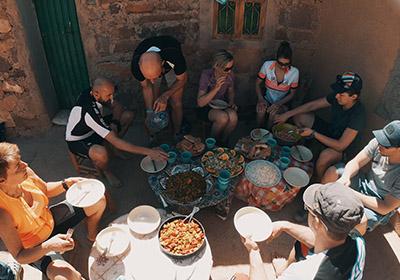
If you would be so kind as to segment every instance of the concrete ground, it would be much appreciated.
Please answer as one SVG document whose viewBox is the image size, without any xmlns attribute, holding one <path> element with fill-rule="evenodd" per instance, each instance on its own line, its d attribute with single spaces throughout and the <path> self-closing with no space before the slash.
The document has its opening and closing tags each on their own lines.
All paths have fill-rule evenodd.
<svg viewBox="0 0 400 280">
<path fill-rule="evenodd" d="M 236 272 L 248 273 L 248 255 L 233 224 L 233 217 L 236 210 L 248 204 L 244 202 L 234 198 L 229 216 L 224 222 L 218 218 L 212 208 L 202 209 L 196 216 L 204 226 L 212 251 L 214 263 L 212 274 L 213 280 L 222 280 L 229 279 Z M 46 134 L 31 138 L 18 138 L 11 141 L 19 145 L 22 159 L 27 162 L 34 171 L 46 181 L 58 180 L 77 175 L 69 156 L 67 146 L 64 140 L 64 133 L 65 127 L 59 126 L 54 126 Z M 147 174 L 141 170 L 139 164 L 143 156 L 134 155 L 128 161 L 115 158 L 111 160 L 111 168 L 123 183 L 123 187 L 119 189 L 110 189 L 118 209 L 118 214 L 111 215 L 107 212 L 101 223 L 101 228 L 106 227 L 109 222 L 122 215 L 127 213 L 136 206 L 146 204 L 159 208 L 161 207 L 156 197 L 148 185 L 147 180 Z M 366 266 L 363 279 L 398 279 L 400 274 L 400 239 L 390 226 L 382 226 L 365 236 L 367 251 Z M 271 256 L 276 252 L 283 256 L 287 256 L 290 250 L 294 240 L 285 233 L 270 244 L 260 244 L 262 254 L 268 273 L 272 273 Z M 87 263 L 90 247 L 85 241 L 86 229 L 80 224 L 74 233 L 81 244 L 73 265 L 87 278 Z M 147 145 L 147 138 L 143 124 L 139 122 L 134 123 L 124 138 L 138 145 Z M 300 199 L 296 198 L 294 202 L 278 212 L 268 212 L 272 220 L 291 220 L 296 210 L 302 206 Z M 231 145 L 235 143 L 238 138 L 248 134 L 253 126 L 240 122 L 231 139 Z M 63 256 L 68 260 L 71 254 L 67 253 Z M 0 243 L 0 250 L 5 250 L 4 245 Z M 41 279 L 32 276 L 24 279 Z M 153 268 L 155 264 L 149 264 L 149 269 Z"/>
</svg>

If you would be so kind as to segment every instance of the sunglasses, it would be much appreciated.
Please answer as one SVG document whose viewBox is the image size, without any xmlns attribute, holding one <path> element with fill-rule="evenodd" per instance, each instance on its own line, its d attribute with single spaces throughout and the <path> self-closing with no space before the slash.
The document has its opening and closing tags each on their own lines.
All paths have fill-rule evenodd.
<svg viewBox="0 0 400 280">
<path fill-rule="evenodd" d="M 223 72 L 224 70 L 224 72 L 228 72 L 232 70 L 234 66 L 233 64 L 231 67 L 224 68 Z"/>
<path fill-rule="evenodd" d="M 317 217 L 318 217 L 319 220 L 325 228 L 327 232 L 328 230 L 329 232 L 328 228 L 322 220 L 317 214 L 313 212 L 313 210 L 309 208 L 305 203 L 304 205 L 304 210 L 308 211 L 314 218 Z"/>
<path fill-rule="evenodd" d="M 281 66 L 284 67 L 292 65 L 291 64 L 290 62 L 286 63 L 283 63 L 278 60 L 277 59 L 277 63 Z"/>
</svg>

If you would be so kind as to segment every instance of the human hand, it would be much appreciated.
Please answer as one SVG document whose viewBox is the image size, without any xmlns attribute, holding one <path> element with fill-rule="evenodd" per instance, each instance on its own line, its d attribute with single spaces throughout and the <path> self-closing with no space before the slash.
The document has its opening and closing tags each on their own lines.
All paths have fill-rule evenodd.
<svg viewBox="0 0 400 280">
<path fill-rule="evenodd" d="M 280 105 L 276 103 L 273 104 L 267 108 L 267 112 L 270 114 L 275 114 L 278 110 L 280 107 Z"/>
<path fill-rule="evenodd" d="M 259 248 L 256 242 L 251 239 L 251 235 L 249 235 L 245 238 L 241 236 L 241 239 L 244 245 L 248 251 L 249 253 L 252 250 L 258 250 Z"/>
<path fill-rule="evenodd" d="M 310 136 L 312 134 L 313 130 L 310 128 L 300 128 L 302 129 L 297 129 L 297 133 L 304 137 Z"/>
<path fill-rule="evenodd" d="M 256 111 L 258 113 L 262 113 L 266 112 L 267 108 L 268 108 L 268 104 L 266 100 L 262 99 L 260 100 L 259 100 L 257 104 Z"/>
<path fill-rule="evenodd" d="M 50 251 L 53 251 L 63 253 L 66 251 L 69 251 L 73 249 L 75 245 L 74 241 L 70 236 L 68 239 L 66 234 L 58 234 L 42 243 L 42 246 L 46 248 Z"/>
<path fill-rule="evenodd" d="M 86 179 L 87 178 L 79 177 L 70 177 L 66 179 L 65 178 L 65 183 L 66 183 L 68 187 L 70 187 L 74 184 L 82 181 Z"/>
<path fill-rule="evenodd" d="M 236 111 L 238 110 L 237 104 L 236 106 L 233 102 L 232 104 L 229 104 L 228 107 Z"/>
<path fill-rule="evenodd" d="M 345 186 L 349 186 L 351 185 L 351 181 L 349 177 L 345 176 L 342 175 L 337 181 L 339 183 L 343 184 Z"/>
<path fill-rule="evenodd" d="M 226 77 L 221 77 L 217 79 L 216 86 L 215 88 L 218 90 L 220 90 L 223 84 L 227 82 L 226 79 Z"/>
<path fill-rule="evenodd" d="M 283 230 L 285 221 L 277 221 L 272 223 L 272 232 L 270 236 L 266 241 L 268 243 L 269 243 L 276 238 L 279 237 Z"/>
<path fill-rule="evenodd" d="M 289 116 L 288 117 L 287 113 L 282 113 L 284 114 L 276 114 L 274 118 L 274 124 L 283 123 L 284 123 L 288 120 Z"/>
<path fill-rule="evenodd" d="M 153 110 L 154 108 L 155 113 L 157 113 L 161 111 L 165 111 L 166 110 L 168 98 L 164 95 L 162 95 L 156 99 L 153 105 Z"/>
<path fill-rule="evenodd" d="M 159 162 L 167 160 L 169 158 L 169 154 L 162 150 L 162 149 L 158 147 L 156 148 L 150 149 L 150 151 L 148 155 L 153 159 Z"/>
</svg>

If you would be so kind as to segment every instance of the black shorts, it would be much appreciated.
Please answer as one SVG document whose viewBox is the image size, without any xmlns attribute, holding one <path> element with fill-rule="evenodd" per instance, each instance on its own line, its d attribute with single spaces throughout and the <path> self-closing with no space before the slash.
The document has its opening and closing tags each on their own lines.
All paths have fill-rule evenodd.
<svg viewBox="0 0 400 280">
<path fill-rule="evenodd" d="M 82 140 L 74 141 L 67 141 L 68 146 L 70 151 L 76 155 L 78 155 L 89 158 L 89 150 L 94 144 L 103 145 L 104 143 L 104 139 L 97 134 L 95 132 L 94 134 L 87 138 Z"/>
<path fill-rule="evenodd" d="M 212 108 L 207 105 L 208 106 L 201 107 L 197 107 L 196 110 L 196 114 L 198 118 L 206 122 L 211 123 L 212 123 L 209 119 L 209 113 Z"/>
<path fill-rule="evenodd" d="M 51 234 L 49 238 L 50 238 L 60 233 L 65 234 L 69 228 L 72 228 L 81 222 L 85 218 L 87 217 L 85 212 L 84 212 L 83 208 L 78 208 L 73 206 L 65 200 L 49 207 L 53 217 L 55 225 Z M 37 261 L 30 264 L 43 272 L 46 275 L 47 268 L 50 263 L 57 259 L 63 259 L 59 253 L 53 252 L 49 252 Z"/>
<path fill-rule="evenodd" d="M 322 119 L 315 115 L 314 117 L 314 121 L 312 127 L 315 131 L 324 135 L 328 137 L 333 138 L 329 128 L 330 128 L 330 124 Z"/>
</svg>

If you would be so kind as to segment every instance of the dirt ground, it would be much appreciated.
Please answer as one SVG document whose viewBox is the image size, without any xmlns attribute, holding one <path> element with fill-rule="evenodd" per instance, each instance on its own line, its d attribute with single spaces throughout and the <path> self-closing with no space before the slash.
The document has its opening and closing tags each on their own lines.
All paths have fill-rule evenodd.
<svg viewBox="0 0 400 280">
<path fill-rule="evenodd" d="M 217 217 L 213 208 L 204 208 L 195 216 L 205 227 L 207 237 L 211 247 L 214 263 L 211 277 L 215 280 L 222 280 L 229 279 L 236 272 L 248 273 L 248 255 L 233 224 L 233 217 L 236 211 L 247 204 L 234 197 L 228 218 L 224 221 Z M 77 175 L 73 167 L 64 138 L 65 127 L 59 126 L 53 126 L 46 134 L 28 139 L 24 138 L 13 139 L 12 142 L 18 144 L 21 151 L 22 160 L 26 161 L 34 171 L 46 181 L 56 180 Z M 123 187 L 119 189 L 109 189 L 114 199 L 117 203 L 118 213 L 111 215 L 107 212 L 101 223 L 101 228 L 106 227 L 109 222 L 122 215 L 127 213 L 135 207 L 144 204 L 151 205 L 157 208 L 162 208 L 147 182 L 147 174 L 141 170 L 139 164 L 143 156 L 134 155 L 128 161 L 115 158 L 111 160 L 111 168 L 123 183 Z M 374 279 L 399 279 L 400 271 L 400 240 L 390 226 L 382 226 L 365 236 L 367 251 L 364 279 L 370 280 Z M 263 259 L 269 273 L 272 273 L 271 256 L 276 252 L 282 256 L 287 256 L 294 241 L 287 233 L 281 236 L 269 244 L 260 244 Z M 87 266 L 90 247 L 85 241 L 86 229 L 80 224 L 74 232 L 81 245 L 78 255 L 73 264 L 86 278 L 88 274 Z M 147 145 L 147 137 L 142 123 L 135 121 L 124 138 L 138 145 Z M 268 212 L 272 220 L 291 220 L 296 210 L 303 206 L 298 196 L 294 201 L 278 212 Z M 253 127 L 241 121 L 231 137 L 230 145 L 234 144 L 238 138 L 247 135 Z M 5 250 L 4 245 L 0 243 L 0 249 Z M 65 258 L 69 259 L 69 254 L 65 253 Z M 149 269 L 153 268 L 154 264 L 149 264 Z M 194 134 L 198 133 L 193 129 Z M 36 279 L 31 277 L 26 279 Z"/>
</svg>

